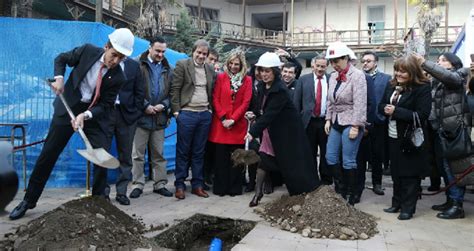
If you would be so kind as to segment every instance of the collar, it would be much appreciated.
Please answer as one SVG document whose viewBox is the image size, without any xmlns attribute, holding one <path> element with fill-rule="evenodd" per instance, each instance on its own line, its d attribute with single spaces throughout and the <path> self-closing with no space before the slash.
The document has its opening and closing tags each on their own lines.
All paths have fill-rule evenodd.
<svg viewBox="0 0 474 251">
<path fill-rule="evenodd" d="M 315 80 L 319 78 L 319 76 L 315 73 L 313 71 L 313 77 Z M 324 80 L 325 79 L 325 75 L 324 73 L 322 77 L 321 75 L 321 79 Z"/>
<path fill-rule="evenodd" d="M 148 54 L 147 58 L 150 63 L 156 65 L 158 65 L 162 63 L 162 61 L 156 61 L 158 62 L 153 61 L 149 55 Z"/>
<path fill-rule="evenodd" d="M 193 62 L 195 67 L 202 68 L 204 67 L 204 63 L 202 64 L 198 64 L 193 58 L 192 60 Z"/>
</svg>

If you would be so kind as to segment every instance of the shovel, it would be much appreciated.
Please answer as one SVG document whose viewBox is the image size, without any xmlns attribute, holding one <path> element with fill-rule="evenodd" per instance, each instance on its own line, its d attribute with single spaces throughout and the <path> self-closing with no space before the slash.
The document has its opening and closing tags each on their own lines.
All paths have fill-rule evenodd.
<svg viewBox="0 0 474 251">
<path fill-rule="evenodd" d="M 252 150 L 249 150 L 249 139 L 246 139 L 245 144 L 245 148 L 243 149 L 237 149 L 232 153 L 231 158 L 233 162 L 233 166 L 236 167 L 242 165 L 248 166 L 259 162 L 260 158 L 256 152 Z M 247 133 L 249 132 L 251 123 L 249 119 L 247 119 L 248 124 L 247 129 Z"/>
<path fill-rule="evenodd" d="M 87 160 L 99 166 L 110 169 L 114 169 L 118 168 L 120 164 L 118 160 L 104 149 L 102 148 L 98 148 L 94 149 L 91 144 L 87 137 L 82 129 L 78 127 L 78 131 L 86 146 L 86 149 L 78 149 L 77 152 Z M 70 108 L 67 103 L 63 95 L 64 94 L 58 94 L 59 97 L 66 109 L 71 119 L 75 120 L 75 116 Z M 49 85 L 56 80 L 53 79 L 48 79 L 47 82 Z"/>
</svg>

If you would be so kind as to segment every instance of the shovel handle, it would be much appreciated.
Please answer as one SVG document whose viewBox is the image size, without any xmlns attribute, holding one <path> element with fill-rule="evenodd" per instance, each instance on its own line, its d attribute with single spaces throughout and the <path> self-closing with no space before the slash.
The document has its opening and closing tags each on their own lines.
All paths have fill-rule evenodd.
<svg viewBox="0 0 474 251">
<path fill-rule="evenodd" d="M 249 146 L 250 140 L 247 138 L 246 137 L 245 144 L 245 149 L 246 151 L 249 150 Z M 247 133 L 249 133 L 250 128 L 251 124 L 251 121 L 250 120 L 246 118 L 247 122 L 248 122 L 247 129 Z"/>
<path fill-rule="evenodd" d="M 60 99 L 65 107 L 69 115 L 72 120 L 75 120 L 76 117 L 67 103 L 62 93 L 58 95 Z M 78 131 L 81 137 L 84 141 L 87 149 L 93 149 L 91 144 L 84 132 L 82 128 L 78 127 Z M 47 79 L 46 81 L 49 86 L 51 86 L 51 83 L 55 81 L 54 79 Z"/>
</svg>

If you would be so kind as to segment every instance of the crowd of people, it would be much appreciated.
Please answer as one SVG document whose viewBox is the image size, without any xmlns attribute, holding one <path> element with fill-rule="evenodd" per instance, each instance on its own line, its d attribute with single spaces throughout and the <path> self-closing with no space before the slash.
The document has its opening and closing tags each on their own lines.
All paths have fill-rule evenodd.
<svg viewBox="0 0 474 251">
<path fill-rule="evenodd" d="M 421 189 L 421 178 L 432 176 L 432 190 L 439 189 L 436 175 L 443 177 L 446 186 L 455 180 L 443 143 L 447 134 L 455 135 L 460 127 L 471 128 L 470 92 L 467 84 L 469 73 L 455 54 L 447 53 L 440 55 L 436 64 L 415 53 L 395 60 L 393 77 L 384 73 L 377 67 L 378 57 L 375 52 L 368 51 L 361 54 L 362 69 L 357 68 L 358 58 L 345 43 L 336 42 L 329 45 L 324 55 L 318 55 L 311 60 L 311 73 L 300 76 L 303 66 L 287 51 L 280 49 L 262 54 L 255 65 L 248 67 L 244 51 L 233 50 L 220 68 L 218 53 L 203 39 L 194 42 L 191 58 L 178 61 L 174 70 L 165 56 L 167 42 L 161 36 L 151 40 L 148 49 L 135 58 L 131 58 L 134 38 L 129 29 L 121 28 L 110 34 L 108 43 L 102 48 L 87 44 L 57 55 L 54 66 L 55 80 L 51 87 L 56 94 L 63 94 L 77 118 L 70 120 L 64 106 L 56 98 L 54 114 L 45 144 L 33 170 L 24 199 L 9 215 L 12 220 L 23 217 L 26 211 L 35 207 L 58 157 L 74 132 L 79 126 L 90 136 L 92 147 L 109 149 L 115 136 L 120 165 L 116 185 L 116 201 L 122 205 L 130 205 L 130 199 L 140 198 L 145 186 L 144 166 L 146 153 L 150 164 L 154 193 L 183 200 L 186 196 L 186 182 L 191 171 L 191 194 L 205 198 L 209 197 L 208 190 L 219 196 L 237 196 L 245 192 L 256 192 L 248 206 L 257 206 L 264 194 L 273 192 L 273 187 L 285 184 L 290 196 L 314 191 L 319 185 L 331 185 L 351 206 L 359 203 L 365 187 L 367 167 L 371 169 L 373 192 L 383 196 L 382 176 L 388 169 L 393 181 L 393 194 L 390 207 L 383 210 L 388 213 L 399 213 L 398 220 L 407 220 L 413 217 Z M 174 193 L 167 189 L 166 160 L 163 155 L 165 132 L 172 116 L 177 124 L 176 158 Z M 432 208 L 441 212 L 436 216 L 443 219 L 464 218 L 463 199 L 465 188 L 452 183 L 446 193 L 447 202 Z M 92 195 L 109 198 L 110 189 L 107 183 L 107 169 L 95 164 Z M 231 157 L 233 152 L 246 146 L 246 141 L 259 157 L 261 162 L 250 165 L 235 165 Z M 412 139 L 419 128 L 425 133 L 420 145 Z M 65 85 L 63 78 L 67 66 L 74 68 Z M 131 182 L 132 191 L 126 191 Z M 330 64 L 333 71 L 327 72 Z"/>
</svg>

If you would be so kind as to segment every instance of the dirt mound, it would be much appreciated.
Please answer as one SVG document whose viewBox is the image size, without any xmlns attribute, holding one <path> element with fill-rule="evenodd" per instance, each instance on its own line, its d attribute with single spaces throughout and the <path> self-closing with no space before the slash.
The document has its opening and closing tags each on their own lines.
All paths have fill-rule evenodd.
<svg viewBox="0 0 474 251">
<path fill-rule="evenodd" d="M 124 249 L 143 248 L 152 247 L 151 242 L 141 235 L 145 230 L 143 225 L 102 198 L 89 197 L 82 199 L 70 201 L 32 221 L 25 225 L 18 227 L 16 233 L 6 234 L 7 240 L 3 241 L 0 245 L 7 250 L 14 248 L 16 250 L 54 250 L 71 248 L 85 250 L 90 249 Z"/>
<path fill-rule="evenodd" d="M 259 213 L 274 226 L 277 226 L 284 230 L 295 232 L 300 232 L 304 237 L 329 238 L 338 238 L 343 240 L 354 239 L 366 239 L 378 233 L 376 219 L 372 216 L 356 209 L 348 204 L 340 195 L 336 194 L 332 188 L 328 186 L 322 186 L 310 193 L 291 197 L 285 195 L 273 202 L 264 206 L 263 210 L 257 211 Z"/>
</svg>

